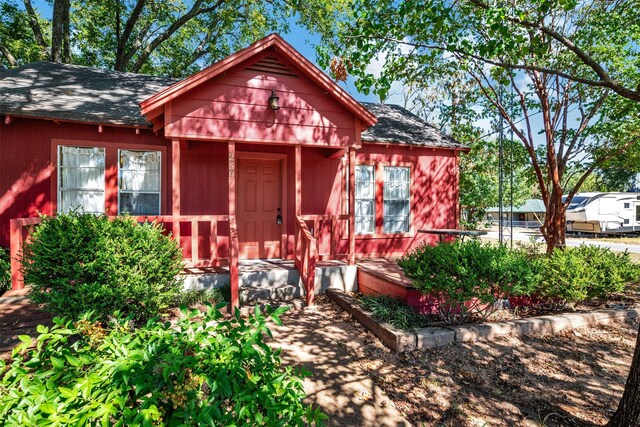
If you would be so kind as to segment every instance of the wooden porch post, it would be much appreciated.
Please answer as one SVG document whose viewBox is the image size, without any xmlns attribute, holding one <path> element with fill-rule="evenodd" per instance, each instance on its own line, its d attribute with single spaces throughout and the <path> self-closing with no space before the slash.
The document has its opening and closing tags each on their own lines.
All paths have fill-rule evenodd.
<svg viewBox="0 0 640 427">
<path fill-rule="evenodd" d="M 302 215 L 301 208 L 301 146 L 296 144 L 295 149 L 295 208 L 296 216 Z"/>
<path fill-rule="evenodd" d="M 181 214 L 180 211 L 181 188 L 180 179 L 181 175 L 180 166 L 180 140 L 176 139 L 172 139 L 171 150 L 171 177 L 172 183 L 171 187 L 172 191 L 172 215 L 173 219 L 172 226 L 172 232 L 173 238 L 177 241 L 180 246 L 180 223 L 178 219 Z"/>
<path fill-rule="evenodd" d="M 354 148 L 349 148 L 349 225 L 349 234 L 348 236 L 349 242 L 348 265 L 355 265 L 355 169 L 356 155 Z"/>
<path fill-rule="evenodd" d="M 230 230 L 229 243 L 230 258 L 229 261 L 231 300 L 232 308 L 239 308 L 239 269 L 238 264 L 239 252 L 236 217 L 236 188 L 235 165 L 236 149 L 235 142 L 229 141 L 228 148 L 229 206 L 229 226 Z"/>
<path fill-rule="evenodd" d="M 10 261 L 11 281 L 12 289 L 17 290 L 22 289 L 24 286 L 23 276 L 21 271 L 20 252 L 22 248 L 23 239 L 22 238 L 22 226 L 17 218 L 10 220 Z"/>
</svg>

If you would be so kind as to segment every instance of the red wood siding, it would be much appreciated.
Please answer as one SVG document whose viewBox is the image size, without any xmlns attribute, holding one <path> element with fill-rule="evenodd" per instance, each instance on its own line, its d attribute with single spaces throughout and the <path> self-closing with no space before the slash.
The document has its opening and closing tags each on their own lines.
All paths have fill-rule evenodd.
<svg viewBox="0 0 640 427">
<path fill-rule="evenodd" d="M 117 212 L 117 197 L 115 198 L 117 182 L 115 168 L 117 148 L 136 149 L 143 145 L 156 147 L 161 150 L 168 146 L 168 141 L 144 130 L 136 135 L 135 129 L 103 126 L 103 132 L 99 134 L 97 125 L 70 124 L 66 123 L 57 124 L 50 121 L 32 119 L 16 118 L 9 126 L 0 121 L 0 246 L 9 247 L 9 219 L 36 216 L 38 212 L 49 214 L 54 213 L 56 193 L 56 157 L 52 158 L 52 139 L 65 140 L 65 145 L 73 145 L 73 140 L 77 140 L 79 145 L 86 145 L 88 141 L 95 141 L 97 145 L 107 145 L 107 184 L 106 193 L 108 208 L 112 212 Z M 162 199 L 164 203 L 168 201 L 163 189 Z M 163 163 L 167 156 L 163 154 Z"/>
<path fill-rule="evenodd" d="M 373 164 L 377 166 L 376 177 L 377 182 L 376 197 L 376 233 L 372 236 L 356 235 L 356 256 L 361 257 L 386 256 L 400 256 L 423 242 L 435 243 L 438 239 L 432 235 L 428 235 L 416 232 L 422 228 L 457 228 L 458 184 L 457 162 L 455 151 L 401 147 L 389 145 L 366 144 L 356 152 L 356 164 Z M 412 233 L 392 235 L 382 233 L 383 210 L 382 201 L 382 166 L 395 164 L 411 166 L 411 214 L 410 221 Z"/>
<path fill-rule="evenodd" d="M 323 90 L 299 73 L 300 77 L 267 70 L 254 69 L 250 66 L 260 58 L 256 58 L 251 62 L 240 64 L 221 76 L 212 79 L 189 91 L 165 106 L 165 136 L 174 138 L 228 140 L 254 142 L 289 142 L 323 146 L 346 146 L 356 143 L 356 120 L 353 114 Z M 279 101 L 280 109 L 276 111 L 269 109 L 268 102 L 272 90 L 276 91 Z M 272 58 L 277 58 L 284 67 L 295 72 L 296 68 L 277 53 L 271 53 Z"/>
<path fill-rule="evenodd" d="M 55 206 L 56 190 L 55 153 L 51 139 L 66 141 L 71 146 L 74 140 L 82 145 L 95 143 L 107 147 L 107 207 L 114 213 L 117 208 L 117 177 L 115 167 L 117 148 L 155 147 L 163 151 L 163 163 L 162 214 L 171 213 L 171 142 L 144 130 L 138 136 L 133 129 L 105 127 L 101 134 L 95 125 L 63 124 L 31 119 L 17 119 L 9 125 L 0 125 L 0 246 L 9 247 L 9 219 L 33 216 L 40 212 L 52 215 Z M 456 228 L 457 222 L 458 179 L 455 153 L 451 151 L 367 144 L 355 152 L 357 164 L 407 164 L 411 164 L 411 222 L 413 233 L 393 235 L 356 236 L 356 252 L 359 257 L 376 256 L 397 256 L 424 241 L 435 242 L 436 237 L 415 232 L 421 228 Z M 228 155 L 226 142 L 188 141 L 181 145 L 180 161 L 181 175 L 181 214 L 186 215 L 218 215 L 228 213 Z M 301 173 L 302 215 L 336 215 L 344 212 L 346 159 L 329 159 L 334 149 L 303 147 L 301 151 L 302 164 Z M 290 145 L 245 144 L 240 142 L 236 147 L 238 158 L 244 152 L 281 153 L 287 156 L 286 211 L 286 254 L 290 259 L 293 253 L 295 206 L 295 147 Z M 219 240 L 218 257 L 228 257 L 228 223 L 220 223 L 218 230 Z M 329 253 L 329 222 L 319 224 L 317 232 L 320 253 Z M 348 247 L 348 229 L 345 222 L 340 225 L 341 236 L 336 253 L 346 254 Z M 377 231 L 382 231 L 382 195 L 379 187 L 377 197 Z M 207 233 L 203 225 L 201 232 L 201 248 L 206 247 Z M 181 234 L 188 240 L 190 232 L 185 228 Z"/>
</svg>

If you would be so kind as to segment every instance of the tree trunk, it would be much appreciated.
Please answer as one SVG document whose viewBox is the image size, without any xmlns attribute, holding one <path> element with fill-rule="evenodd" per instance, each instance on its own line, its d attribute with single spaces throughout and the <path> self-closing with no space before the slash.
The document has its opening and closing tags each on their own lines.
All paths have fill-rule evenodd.
<svg viewBox="0 0 640 427">
<path fill-rule="evenodd" d="M 53 8 L 52 30 L 51 61 L 60 63 L 63 62 L 69 62 L 70 58 L 69 33 L 69 18 L 70 0 L 55 0 Z"/>
<path fill-rule="evenodd" d="M 639 330 L 635 351 L 630 372 L 626 383 L 625 390 L 616 412 L 607 425 L 609 427 L 640 427 L 640 328 Z"/>
<path fill-rule="evenodd" d="M 566 230 L 566 207 L 562 202 L 562 189 L 560 185 L 554 185 L 548 202 L 546 216 L 541 231 L 547 245 L 547 253 L 551 253 L 556 248 L 564 249 L 566 244 L 565 240 Z"/>
</svg>

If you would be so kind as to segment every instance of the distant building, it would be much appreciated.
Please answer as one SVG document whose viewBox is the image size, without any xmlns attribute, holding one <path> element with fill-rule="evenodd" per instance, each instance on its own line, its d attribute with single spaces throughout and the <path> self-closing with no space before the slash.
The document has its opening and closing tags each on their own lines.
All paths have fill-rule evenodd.
<svg viewBox="0 0 640 427">
<path fill-rule="evenodd" d="M 527 199 L 523 205 L 513 207 L 513 218 L 515 226 L 532 228 L 541 226 L 544 221 L 546 210 L 544 203 L 541 199 Z M 486 217 L 487 221 L 497 222 L 499 218 L 499 207 L 492 207 L 486 210 Z M 511 206 L 507 205 L 503 207 L 503 220 L 509 221 L 511 218 Z"/>
</svg>

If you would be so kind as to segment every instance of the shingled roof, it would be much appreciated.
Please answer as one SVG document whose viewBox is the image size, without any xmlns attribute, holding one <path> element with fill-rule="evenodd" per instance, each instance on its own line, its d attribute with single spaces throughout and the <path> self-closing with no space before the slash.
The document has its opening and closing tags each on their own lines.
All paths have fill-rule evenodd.
<svg viewBox="0 0 640 427">
<path fill-rule="evenodd" d="M 361 136 L 362 141 L 374 143 L 394 143 L 433 148 L 460 149 L 468 149 L 466 147 L 406 109 L 394 104 L 362 103 L 366 108 L 378 118 L 377 123 L 363 132 Z"/>
<path fill-rule="evenodd" d="M 0 73 L 0 114 L 106 124 L 112 124 L 147 127 L 148 123 L 141 113 L 138 104 L 145 99 L 173 84 L 177 80 L 138 74 L 117 72 L 81 66 L 40 61 L 5 71 Z"/>
<path fill-rule="evenodd" d="M 5 71 L 0 72 L 0 114 L 68 121 L 146 127 L 150 125 L 141 113 L 139 103 L 173 84 L 178 80 L 139 74 L 118 72 L 89 67 L 40 61 Z M 400 144 L 427 147 L 453 149 L 467 148 L 407 110 L 397 105 L 385 104 L 363 103 L 366 108 L 377 117 L 379 122 L 362 133 L 362 142 Z"/>
</svg>

